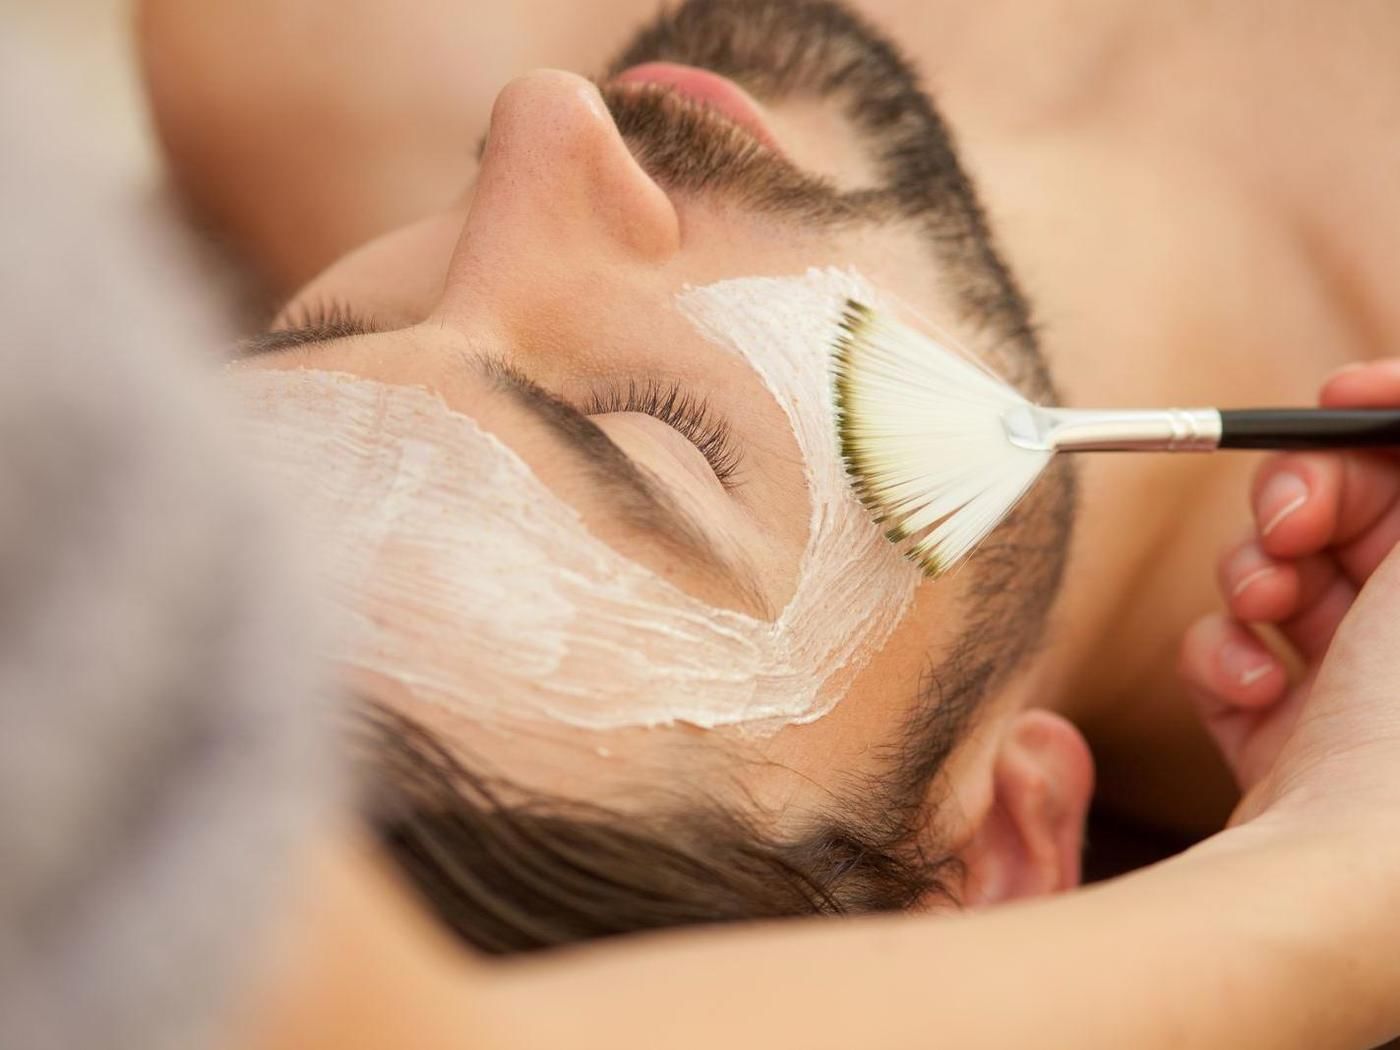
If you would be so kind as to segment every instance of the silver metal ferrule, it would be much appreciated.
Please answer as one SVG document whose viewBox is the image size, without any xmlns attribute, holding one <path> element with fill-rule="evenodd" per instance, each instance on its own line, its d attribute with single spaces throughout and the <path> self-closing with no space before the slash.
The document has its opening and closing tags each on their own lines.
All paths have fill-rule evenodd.
<svg viewBox="0 0 1400 1050">
<path fill-rule="evenodd" d="M 1039 451 L 1110 451 L 1116 450 L 1209 451 L 1218 448 L 1222 431 L 1221 413 L 1215 409 L 1093 410 L 1047 408 L 1027 405 L 1006 412 L 1003 421 L 1009 442 L 1019 447 Z"/>
</svg>

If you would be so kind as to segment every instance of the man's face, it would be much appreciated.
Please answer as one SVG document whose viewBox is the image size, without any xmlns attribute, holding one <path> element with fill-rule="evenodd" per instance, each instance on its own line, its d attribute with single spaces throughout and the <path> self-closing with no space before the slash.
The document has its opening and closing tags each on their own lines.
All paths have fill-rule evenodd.
<svg viewBox="0 0 1400 1050">
<path fill-rule="evenodd" d="M 751 362 L 708 340 L 676 306 L 683 290 L 737 277 L 795 275 L 814 267 L 853 269 L 883 293 L 938 319 L 1036 395 L 1047 392 L 1043 366 L 987 307 L 991 301 L 977 216 L 930 182 L 929 160 L 948 149 L 912 84 L 891 74 L 880 44 L 831 8 L 692 4 L 635 41 L 600 87 L 568 73 L 538 72 L 509 83 L 497 100 L 477 171 L 460 202 L 368 245 L 332 266 L 289 304 L 253 366 L 347 373 L 390 385 L 425 387 L 513 450 L 596 538 L 698 601 L 765 621 L 777 618 L 799 587 L 814 495 L 792 422 Z M 1030 530 L 1045 554 L 1021 604 L 978 568 L 920 592 L 897 630 L 880 644 L 832 714 L 761 740 L 732 738 L 733 747 L 768 760 L 745 788 L 767 808 L 811 811 L 855 776 L 873 774 L 908 726 L 928 719 L 928 672 L 965 653 L 975 604 L 1010 614 L 1029 604 L 1020 630 L 1003 629 L 1012 662 L 1034 640 L 1063 549 L 1064 526 Z M 626 735 L 649 754 L 667 753 L 693 731 Z M 752 94 L 730 81 L 656 59 L 707 66 L 738 78 Z M 1065 519 L 1065 498 L 1048 502 Z"/>
</svg>

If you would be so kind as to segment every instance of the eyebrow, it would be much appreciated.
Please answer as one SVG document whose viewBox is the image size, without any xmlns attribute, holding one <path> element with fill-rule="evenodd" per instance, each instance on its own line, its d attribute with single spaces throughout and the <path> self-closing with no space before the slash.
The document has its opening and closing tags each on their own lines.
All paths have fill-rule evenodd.
<svg viewBox="0 0 1400 1050">
<path fill-rule="evenodd" d="M 773 613 L 751 567 L 721 551 L 695 517 L 679 505 L 654 477 L 634 463 L 584 412 L 551 393 L 509 363 L 499 358 L 464 355 L 469 365 L 543 425 L 583 464 L 593 482 L 607 493 L 623 521 L 728 582 L 748 612 L 771 620 Z M 277 329 L 241 341 L 233 351 L 236 360 L 297 349 L 308 349 L 351 336 L 371 334 L 375 329 L 334 319 L 332 323 Z"/>
</svg>

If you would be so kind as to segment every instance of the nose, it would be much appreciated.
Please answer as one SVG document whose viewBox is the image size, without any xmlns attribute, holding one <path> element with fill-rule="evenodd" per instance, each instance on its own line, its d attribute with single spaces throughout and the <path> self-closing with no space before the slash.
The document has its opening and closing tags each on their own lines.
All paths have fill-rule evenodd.
<svg viewBox="0 0 1400 1050">
<path fill-rule="evenodd" d="M 678 250 L 680 237 L 679 219 L 670 199 L 632 157 L 594 84 L 579 76 L 556 70 L 539 70 L 515 79 L 502 90 L 494 105 L 478 178 L 448 276 L 448 283 L 500 280 L 503 268 L 535 282 L 552 270 L 570 268 L 595 270 L 619 262 L 663 262 Z"/>
</svg>

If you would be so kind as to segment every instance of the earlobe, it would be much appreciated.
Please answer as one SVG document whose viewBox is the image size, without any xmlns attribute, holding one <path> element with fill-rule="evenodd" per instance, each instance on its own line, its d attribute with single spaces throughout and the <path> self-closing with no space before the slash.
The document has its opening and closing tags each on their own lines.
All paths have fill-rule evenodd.
<svg viewBox="0 0 1400 1050">
<path fill-rule="evenodd" d="M 1085 820 L 1093 786 L 1093 764 L 1089 749 L 1077 729 L 1062 717 L 1041 709 L 1019 713 L 1008 726 L 993 759 L 991 803 L 961 854 L 965 867 L 964 904 L 975 907 L 1064 891 L 1079 885 Z"/>
</svg>

